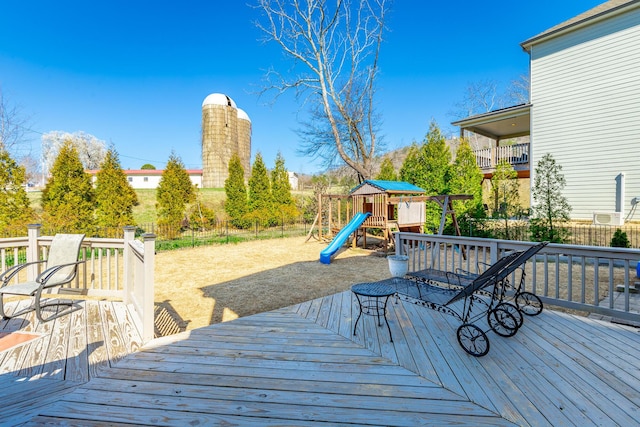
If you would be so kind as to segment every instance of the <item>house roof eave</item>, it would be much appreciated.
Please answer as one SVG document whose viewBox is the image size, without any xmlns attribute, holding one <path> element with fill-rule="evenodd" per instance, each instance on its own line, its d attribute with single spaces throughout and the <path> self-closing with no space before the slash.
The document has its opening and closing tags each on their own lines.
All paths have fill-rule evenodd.
<svg viewBox="0 0 640 427">
<path fill-rule="evenodd" d="M 461 130 L 466 130 L 496 140 L 525 136 L 530 134 L 530 112 L 532 104 L 527 103 L 472 116 L 453 122 L 452 125 L 459 126 Z"/>
<path fill-rule="evenodd" d="M 585 12 L 559 24 L 525 41 L 520 44 L 524 51 L 529 52 L 532 46 L 545 41 L 576 30 L 630 10 L 640 7 L 640 0 L 610 0 Z"/>
</svg>

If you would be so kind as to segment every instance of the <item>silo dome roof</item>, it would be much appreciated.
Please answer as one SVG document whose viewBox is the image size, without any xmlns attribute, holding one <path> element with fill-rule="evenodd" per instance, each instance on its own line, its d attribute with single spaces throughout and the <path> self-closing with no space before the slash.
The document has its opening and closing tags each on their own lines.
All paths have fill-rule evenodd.
<svg viewBox="0 0 640 427">
<path fill-rule="evenodd" d="M 243 110 L 238 108 L 237 111 L 237 115 L 238 119 L 242 119 L 250 122 L 251 121 L 247 113 Z"/>
<path fill-rule="evenodd" d="M 202 106 L 211 105 L 232 106 L 230 107 L 237 108 L 235 102 L 231 98 L 224 94 L 218 93 L 214 93 L 207 96 L 203 102 Z"/>
</svg>

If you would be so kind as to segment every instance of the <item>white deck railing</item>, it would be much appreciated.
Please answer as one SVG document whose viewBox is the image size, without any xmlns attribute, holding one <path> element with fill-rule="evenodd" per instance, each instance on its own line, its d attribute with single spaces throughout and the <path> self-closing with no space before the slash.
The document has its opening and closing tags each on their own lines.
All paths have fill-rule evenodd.
<svg viewBox="0 0 640 427">
<path fill-rule="evenodd" d="M 526 290 L 536 294 L 547 304 L 640 322 L 639 308 L 633 304 L 630 297 L 635 290 L 634 282 L 640 280 L 636 278 L 636 264 L 640 259 L 640 250 L 635 249 L 549 244 L 535 257 L 526 264 Z M 396 234 L 396 253 L 409 256 L 409 272 L 429 268 L 454 272 L 458 269 L 475 272 L 479 272 L 482 267 L 477 263 L 493 263 L 506 252 L 525 249 L 535 244 L 530 242 L 434 235 L 401 232 Z M 622 298 L 622 304 L 616 304 L 614 300 Z"/>
<path fill-rule="evenodd" d="M 81 265 L 75 280 L 62 288 L 61 293 L 80 296 L 112 298 L 130 304 L 139 317 L 138 322 L 143 340 L 146 342 L 154 337 L 154 274 L 155 252 L 155 234 L 144 234 L 141 241 L 135 239 L 135 227 L 125 227 L 123 239 L 103 238 L 85 238 L 81 250 L 80 258 L 87 261 Z M 17 263 L 31 262 L 40 259 L 46 259 L 53 236 L 40 236 L 40 225 L 29 225 L 27 237 L 0 239 L 0 271 L 4 271 Z M 16 283 L 27 280 L 34 280 L 40 272 L 41 265 L 35 265 L 13 278 Z"/>
<path fill-rule="evenodd" d="M 516 144 L 493 147 L 476 150 L 474 152 L 477 165 L 482 169 L 491 169 L 496 167 L 502 160 L 506 160 L 510 165 L 525 165 L 529 163 L 529 155 L 530 143 L 519 143 L 521 144 Z"/>
</svg>

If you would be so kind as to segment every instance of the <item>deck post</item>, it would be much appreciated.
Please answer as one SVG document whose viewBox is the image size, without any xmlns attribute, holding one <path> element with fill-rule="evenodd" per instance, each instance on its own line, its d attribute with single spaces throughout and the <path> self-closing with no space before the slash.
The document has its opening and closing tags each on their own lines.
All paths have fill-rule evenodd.
<svg viewBox="0 0 640 427">
<path fill-rule="evenodd" d="M 135 275 L 135 266 L 132 257 L 132 250 L 130 246 L 130 242 L 135 239 L 135 233 L 136 227 L 132 226 L 125 226 L 124 231 L 123 265 L 123 301 L 126 305 L 131 303 L 131 297 L 133 290 Z"/>
<path fill-rule="evenodd" d="M 38 239 L 40 235 L 41 224 L 28 224 L 28 243 L 26 256 L 27 258 L 27 262 L 34 262 L 39 260 L 39 250 Z M 36 264 L 27 267 L 27 281 L 34 281 L 39 274 L 38 270 L 39 266 Z"/>
<path fill-rule="evenodd" d="M 144 247 L 144 286 L 142 303 L 143 307 L 142 320 L 142 338 L 144 344 L 154 338 L 154 300 L 155 296 L 154 287 L 155 249 L 155 245 L 156 235 L 152 233 L 146 233 L 142 235 Z"/>
</svg>

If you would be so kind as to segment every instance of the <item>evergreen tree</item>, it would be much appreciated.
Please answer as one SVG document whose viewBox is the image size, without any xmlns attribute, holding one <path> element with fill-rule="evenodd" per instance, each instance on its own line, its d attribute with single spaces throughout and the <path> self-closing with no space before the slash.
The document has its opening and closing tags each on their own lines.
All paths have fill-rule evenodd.
<svg viewBox="0 0 640 427">
<path fill-rule="evenodd" d="M 18 165 L 5 149 L 0 148 L 0 231 L 7 232 L 14 230 L 24 233 L 27 225 L 35 219 L 35 214 L 30 204 L 25 188 L 26 180 L 26 176 L 25 167 Z"/>
<path fill-rule="evenodd" d="M 130 185 L 124 172 L 121 167 L 118 154 L 113 146 L 109 148 L 97 174 L 96 185 L 96 200 L 97 204 L 96 215 L 97 224 L 102 227 L 123 227 L 129 225 L 135 225 L 133 214 L 133 207 L 138 203 L 137 194 Z"/>
<path fill-rule="evenodd" d="M 425 180 L 418 185 L 425 190 L 427 195 L 440 195 L 449 193 L 448 183 L 450 176 L 451 153 L 445 139 L 436 123 L 432 122 L 423 147 L 424 152 L 423 156 L 426 168 Z M 440 224 L 442 212 L 440 207 L 435 203 L 429 201 L 426 205 L 426 219 L 425 223 L 426 229 L 436 232 Z"/>
<path fill-rule="evenodd" d="M 422 157 L 421 147 L 415 142 L 413 142 L 408 151 L 400 170 L 400 180 L 419 186 L 418 182 L 423 182 L 426 173 L 424 169 L 425 167 Z"/>
<path fill-rule="evenodd" d="M 271 193 L 269 176 L 261 154 L 257 153 L 252 167 L 251 176 L 249 180 L 249 218 L 255 221 L 258 221 L 264 225 L 273 225 L 275 222 L 273 211 L 273 201 Z"/>
<path fill-rule="evenodd" d="M 398 181 L 398 175 L 393 164 L 393 163 L 389 157 L 383 159 L 380 167 L 380 171 L 376 178 L 377 180 Z"/>
<path fill-rule="evenodd" d="M 93 235 L 94 211 L 96 206 L 94 189 L 89 175 L 85 172 L 77 151 L 71 141 L 67 141 L 62 146 L 55 160 L 51 170 L 51 175 L 42 193 L 43 223 L 55 231 L 62 230 L 70 232 L 82 232 Z"/>
<path fill-rule="evenodd" d="M 248 204 L 247 191 L 244 180 L 244 170 L 240 159 L 238 155 L 234 154 L 229 161 L 228 172 L 228 177 L 225 182 L 225 186 L 226 200 L 224 204 L 224 209 L 232 224 L 236 227 L 241 228 L 245 228 L 249 225 L 246 219 L 248 208 Z"/>
<path fill-rule="evenodd" d="M 294 220 L 298 217 L 299 213 L 291 193 L 291 189 L 288 172 L 285 166 L 285 160 L 281 153 L 278 153 L 275 162 L 275 166 L 271 173 L 271 193 L 274 205 L 274 210 L 278 213 L 280 218 L 284 221 L 290 221 Z"/>
<path fill-rule="evenodd" d="M 448 194 L 448 183 L 450 176 L 450 172 L 451 154 L 449 148 L 446 144 L 446 139 L 435 122 L 432 122 L 423 147 L 424 152 L 423 156 L 426 168 L 426 173 L 425 180 L 419 186 L 426 190 L 428 194 L 433 195 Z"/>
<path fill-rule="evenodd" d="M 187 205 L 195 200 L 196 194 L 188 174 L 181 159 L 173 152 L 169 158 L 167 165 L 163 173 L 156 192 L 158 219 L 158 224 L 166 227 L 165 234 L 170 237 L 175 237 L 175 233 L 180 229 L 185 215 Z"/>
<path fill-rule="evenodd" d="M 619 228 L 617 228 L 611 240 L 610 245 L 611 247 L 630 248 L 631 246 L 626 232 L 624 232 Z"/>
<path fill-rule="evenodd" d="M 248 191 L 248 216 L 253 221 L 258 221 L 264 225 L 272 225 L 274 222 L 274 214 L 273 209 L 274 205 L 271 190 L 271 185 L 268 173 L 266 167 L 262 158 L 261 153 L 257 153 L 254 162 L 249 180 Z"/>
<path fill-rule="evenodd" d="M 472 200 L 464 201 L 454 201 L 453 205 L 457 216 L 462 223 L 471 218 L 480 218 L 484 216 L 484 211 L 482 207 L 482 185 L 483 175 L 477 164 L 475 156 L 468 141 L 463 138 L 456 151 L 456 156 L 451 169 L 451 177 L 448 183 L 450 194 L 465 194 L 474 196 Z"/>
<path fill-rule="evenodd" d="M 562 243 L 568 236 L 568 232 L 563 228 L 558 226 L 559 222 L 568 221 L 571 208 L 566 198 L 561 194 L 566 184 L 561 165 L 557 163 L 551 154 L 547 152 L 539 161 L 536 167 L 534 185 L 532 192 L 534 201 L 533 212 L 533 218 L 531 222 L 531 229 L 534 239 Z"/>
<path fill-rule="evenodd" d="M 505 238 L 510 239 L 509 226 L 509 219 L 518 214 L 520 210 L 519 197 L 519 185 L 517 179 L 517 173 L 511 164 L 503 158 L 498 164 L 491 180 L 492 194 L 495 204 L 494 216 L 504 220 L 505 232 Z"/>
<path fill-rule="evenodd" d="M 422 145 L 418 146 L 414 143 L 411 147 L 400 172 L 401 179 L 424 189 L 427 196 L 448 194 L 449 188 L 451 154 L 445 139 L 436 123 L 432 122 Z M 425 225 L 427 230 L 434 232 L 438 230 L 441 217 L 441 209 L 436 203 L 428 202 L 426 206 L 426 218 Z"/>
</svg>

